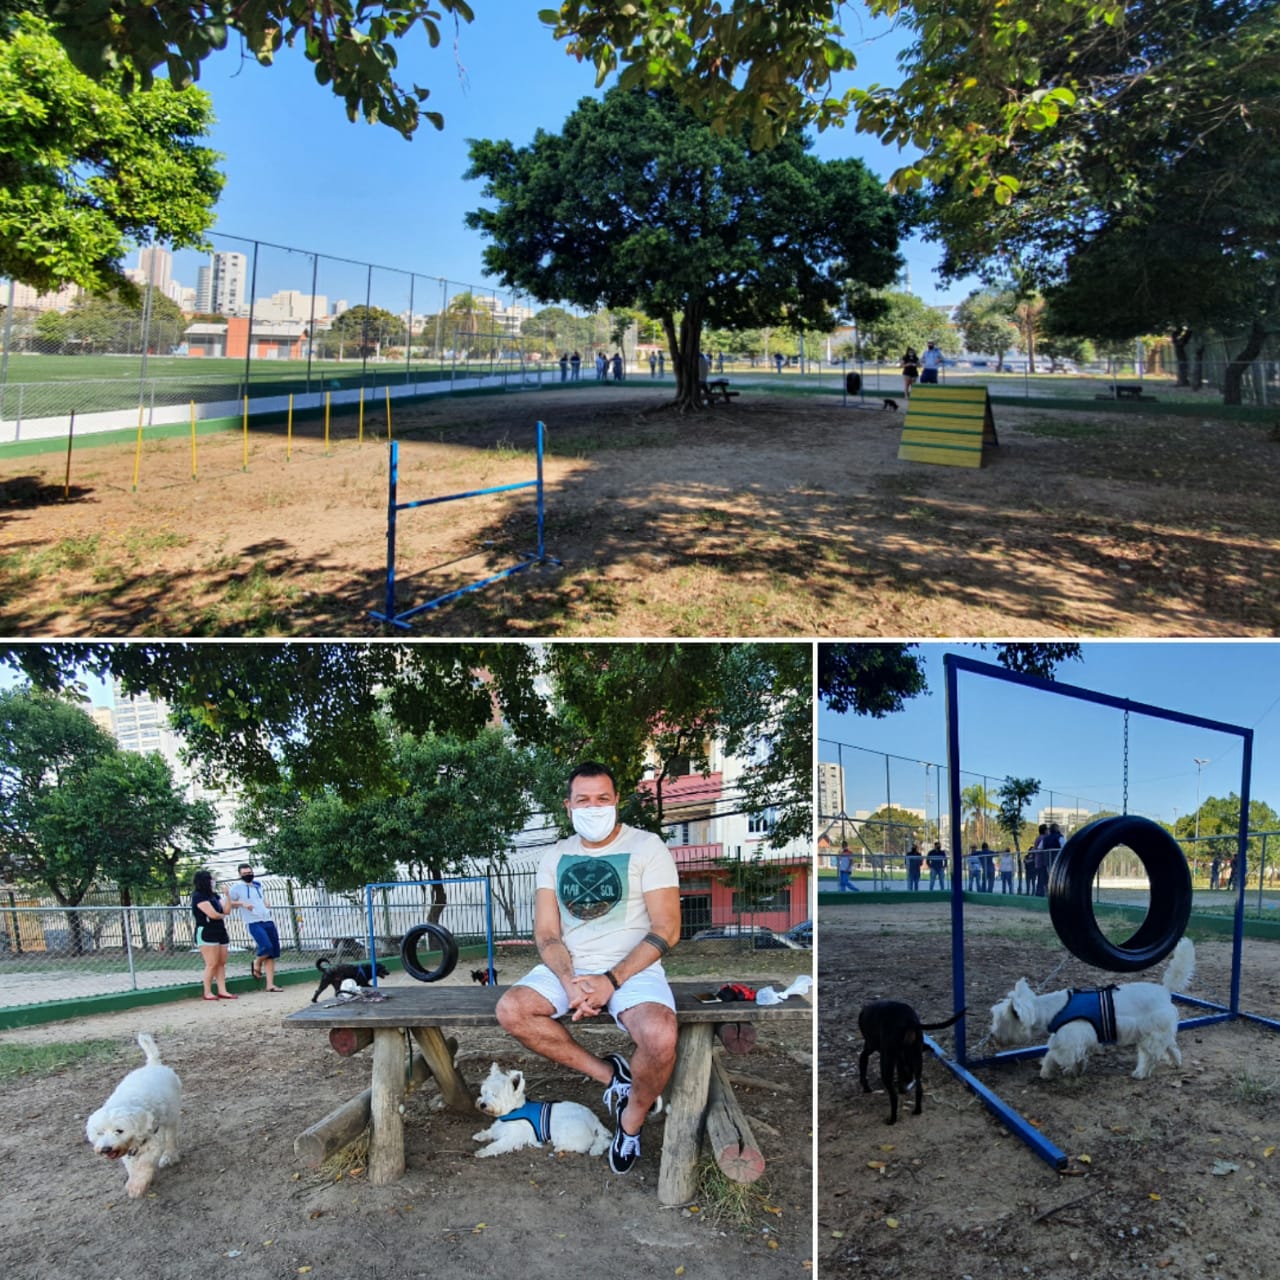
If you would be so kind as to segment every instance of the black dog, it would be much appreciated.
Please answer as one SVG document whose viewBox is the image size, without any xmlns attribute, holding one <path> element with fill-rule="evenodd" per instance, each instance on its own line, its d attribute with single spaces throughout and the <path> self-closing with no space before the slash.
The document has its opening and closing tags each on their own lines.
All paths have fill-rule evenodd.
<svg viewBox="0 0 1280 1280">
<path fill-rule="evenodd" d="M 489 975 L 487 969 L 474 969 L 470 971 L 472 980 L 481 985 L 489 985 Z M 494 970 L 495 982 L 498 972 Z"/>
<path fill-rule="evenodd" d="M 372 986 L 373 979 L 369 962 L 335 965 L 323 957 L 316 960 L 316 967 L 320 970 L 322 977 L 311 1002 L 315 1003 L 326 987 L 332 987 L 336 994 L 340 991 L 342 983 L 350 978 L 362 987 Z M 376 965 L 376 974 L 380 978 L 389 976 L 389 971 L 379 961 Z"/>
<path fill-rule="evenodd" d="M 883 403 L 884 410 L 897 411 L 898 405 L 896 401 L 890 398 L 884 398 Z"/>
<path fill-rule="evenodd" d="M 859 1014 L 858 1024 L 865 1041 L 859 1060 L 860 1081 L 864 1092 L 871 1092 L 867 1077 L 868 1060 L 873 1052 L 879 1052 L 881 1079 L 890 1099 L 889 1125 L 896 1122 L 898 1109 L 898 1088 L 906 1088 L 913 1080 L 916 1092 L 914 1114 L 922 1114 L 923 1032 L 948 1028 L 965 1013 L 963 1009 L 944 1022 L 923 1025 L 914 1009 L 903 1001 L 879 1000 L 864 1005 Z"/>
</svg>

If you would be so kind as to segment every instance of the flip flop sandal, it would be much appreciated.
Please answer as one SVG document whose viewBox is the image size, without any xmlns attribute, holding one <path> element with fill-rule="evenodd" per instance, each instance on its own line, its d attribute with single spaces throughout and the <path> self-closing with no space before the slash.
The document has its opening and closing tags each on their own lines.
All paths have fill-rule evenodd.
<svg viewBox="0 0 1280 1280">
<path fill-rule="evenodd" d="M 202 999 L 206 1001 L 216 1001 L 219 997 L 215 995 L 203 995 Z"/>
<path fill-rule="evenodd" d="M 255 957 L 251 964 L 251 971 L 252 975 L 255 980 L 261 980 L 262 974 L 260 967 L 260 958 Z"/>
<path fill-rule="evenodd" d="M 216 996 L 217 999 L 222 1000 L 234 1000 L 239 999 L 235 994 L 223 993 Z"/>
<path fill-rule="evenodd" d="M 282 992 L 284 989 L 278 986 L 268 986 L 265 991 L 272 992 Z"/>
</svg>

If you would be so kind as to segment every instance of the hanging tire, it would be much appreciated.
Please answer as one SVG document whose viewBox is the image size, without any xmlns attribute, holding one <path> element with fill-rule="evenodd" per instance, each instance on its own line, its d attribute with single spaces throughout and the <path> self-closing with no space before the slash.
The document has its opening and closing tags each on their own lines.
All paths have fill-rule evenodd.
<svg viewBox="0 0 1280 1280">
<path fill-rule="evenodd" d="M 448 976 L 455 969 L 458 959 L 458 944 L 451 932 L 442 926 L 429 923 L 415 926 L 406 933 L 401 943 L 400 957 L 404 971 L 417 980 L 424 982 L 433 982 Z M 417 948 L 424 937 L 430 938 L 432 943 L 441 953 L 440 962 L 435 969 L 429 970 L 420 962 Z"/>
<path fill-rule="evenodd" d="M 1070 952 L 1089 965 L 1112 972 L 1129 973 L 1150 968 L 1171 952 L 1185 932 L 1192 906 L 1192 883 L 1185 856 L 1178 842 L 1160 825 L 1139 816 L 1123 815 L 1098 820 L 1072 833 L 1051 867 L 1048 889 L 1049 912 L 1057 935 Z M 1092 903 L 1093 880 L 1106 855 L 1121 844 L 1133 850 L 1145 867 L 1150 885 L 1149 911 L 1137 930 L 1125 942 L 1114 944 L 1099 929 Z"/>
<path fill-rule="evenodd" d="M 856 395 L 860 393 L 862 382 L 861 375 L 857 372 L 847 372 L 845 378 L 845 383 L 846 393 L 850 395 Z"/>
</svg>

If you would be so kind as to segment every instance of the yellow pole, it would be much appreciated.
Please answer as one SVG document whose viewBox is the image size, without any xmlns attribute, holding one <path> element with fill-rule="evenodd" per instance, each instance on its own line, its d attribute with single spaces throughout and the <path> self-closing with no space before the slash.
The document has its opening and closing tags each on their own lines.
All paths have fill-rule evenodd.
<svg viewBox="0 0 1280 1280">
<path fill-rule="evenodd" d="M 192 477 L 194 481 L 197 477 L 197 446 L 195 406 L 194 399 L 191 399 L 190 405 L 191 446 L 192 458 Z"/>
<path fill-rule="evenodd" d="M 248 430 L 249 398 L 247 394 L 243 397 L 243 420 L 242 437 L 243 441 L 242 458 L 242 470 L 247 471 L 248 463 Z"/>
<path fill-rule="evenodd" d="M 324 441 L 324 447 L 326 456 L 329 452 L 330 430 L 330 412 L 331 392 L 326 390 L 325 397 Z"/>
<path fill-rule="evenodd" d="M 136 439 L 135 460 L 132 489 L 136 492 L 138 486 L 142 441 L 142 432 L 144 408 L 140 403 Z"/>
<path fill-rule="evenodd" d="M 287 460 L 291 462 L 292 432 L 292 426 L 294 395 L 290 392 L 288 407 L 287 430 Z"/>
<path fill-rule="evenodd" d="M 358 444 L 362 444 L 363 434 L 364 400 L 364 389 L 362 385 L 360 391 L 358 421 Z"/>
</svg>

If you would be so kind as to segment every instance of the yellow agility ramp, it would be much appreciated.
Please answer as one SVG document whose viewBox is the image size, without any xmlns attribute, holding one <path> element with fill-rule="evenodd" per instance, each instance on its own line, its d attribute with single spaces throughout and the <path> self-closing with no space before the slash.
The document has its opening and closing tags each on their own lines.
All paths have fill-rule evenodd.
<svg viewBox="0 0 1280 1280">
<path fill-rule="evenodd" d="M 998 444 L 987 386 L 957 386 L 923 385 L 918 383 L 913 387 L 904 424 L 898 457 L 902 460 L 976 468 L 984 464 L 984 446 Z"/>
</svg>

